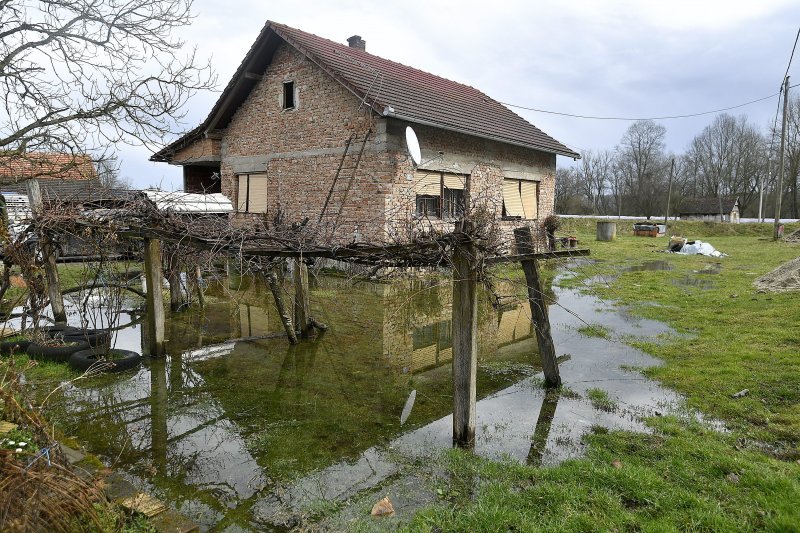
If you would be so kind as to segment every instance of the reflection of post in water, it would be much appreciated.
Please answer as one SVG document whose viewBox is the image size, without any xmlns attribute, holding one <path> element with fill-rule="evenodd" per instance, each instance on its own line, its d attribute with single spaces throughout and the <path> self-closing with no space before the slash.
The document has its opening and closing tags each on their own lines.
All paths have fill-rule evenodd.
<svg viewBox="0 0 800 533">
<path fill-rule="evenodd" d="M 167 442 L 168 438 L 167 425 L 167 407 L 168 395 L 166 369 L 166 361 L 162 358 L 153 358 L 150 365 L 151 387 L 150 395 L 151 417 L 151 443 L 152 461 L 159 474 L 165 475 L 167 462 Z"/>
<path fill-rule="evenodd" d="M 537 420 L 534 432 L 531 441 L 531 445 L 527 459 L 527 463 L 533 466 L 540 466 L 542 462 L 542 458 L 545 451 L 556 409 L 560 396 L 560 389 L 549 389 L 545 393 Z"/>
</svg>

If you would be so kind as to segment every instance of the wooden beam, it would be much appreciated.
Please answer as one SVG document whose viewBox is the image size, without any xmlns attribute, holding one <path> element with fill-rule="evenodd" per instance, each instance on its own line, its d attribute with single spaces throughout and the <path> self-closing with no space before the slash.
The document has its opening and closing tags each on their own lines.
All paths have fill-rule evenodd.
<svg viewBox="0 0 800 533">
<path fill-rule="evenodd" d="M 453 413 L 453 446 L 474 448 L 476 416 L 477 336 L 477 267 L 478 263 L 477 248 L 470 241 L 455 246 L 453 253 L 453 295 L 452 310 L 453 360 L 452 364 L 454 404 Z M 473 222 L 464 220 L 457 223 L 457 230 L 469 234 L 473 227 Z"/>
<path fill-rule="evenodd" d="M 47 280 L 47 288 L 54 320 L 57 323 L 66 323 L 67 319 L 65 311 L 58 273 L 54 247 L 49 237 L 45 232 L 40 230 L 39 232 L 39 241 L 40 247 L 45 263 L 44 267 Z M 27 190 L 34 221 L 40 216 L 44 209 L 40 186 L 38 180 L 30 178 L 27 182 Z"/>
<path fill-rule="evenodd" d="M 146 239 L 144 245 L 144 260 L 147 289 L 146 296 L 146 306 L 149 337 L 148 341 L 150 356 L 155 357 L 164 355 L 165 316 L 163 302 L 163 279 L 160 241 L 156 239 Z"/>
<path fill-rule="evenodd" d="M 552 338 L 548 310 L 542 286 L 537 259 L 526 259 L 521 262 L 526 280 L 532 322 L 536 331 L 537 342 L 545 378 L 545 385 L 550 388 L 559 387 L 561 383 L 558 365 L 556 360 L 554 344 Z M 521 255 L 533 254 L 533 240 L 530 228 L 523 227 L 514 229 L 514 234 L 517 248 Z"/>
</svg>

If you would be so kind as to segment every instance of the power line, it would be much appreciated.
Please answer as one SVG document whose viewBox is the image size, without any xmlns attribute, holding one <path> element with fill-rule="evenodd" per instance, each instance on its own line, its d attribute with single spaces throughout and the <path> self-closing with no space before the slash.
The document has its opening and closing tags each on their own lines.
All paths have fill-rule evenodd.
<svg viewBox="0 0 800 533">
<path fill-rule="evenodd" d="M 537 112 L 584 119 L 601 120 L 635 121 L 646 120 L 661 120 L 689 118 L 718 113 L 743 107 L 766 100 L 773 98 L 781 94 L 781 91 L 770 95 L 740 104 L 724 108 L 688 114 L 648 117 L 628 117 L 606 116 L 598 116 L 577 114 L 548 110 L 501 102 L 500 103 L 507 106 Z"/>
<path fill-rule="evenodd" d="M 798 30 L 794 44 L 792 50 L 784 77 L 784 80 L 788 75 L 792 62 L 794 53 L 796 49 L 798 43 L 798 39 L 800 39 L 800 28 L 798 28 Z"/>
</svg>

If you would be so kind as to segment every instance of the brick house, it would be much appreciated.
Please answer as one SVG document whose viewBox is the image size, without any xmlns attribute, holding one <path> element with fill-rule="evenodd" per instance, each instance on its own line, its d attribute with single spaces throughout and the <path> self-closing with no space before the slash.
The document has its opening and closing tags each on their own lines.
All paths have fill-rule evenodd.
<svg viewBox="0 0 800 533">
<path fill-rule="evenodd" d="M 267 23 L 202 125 L 152 155 L 151 160 L 182 166 L 185 192 L 221 192 L 233 199 L 237 220 L 266 215 L 270 220 L 279 210 L 286 221 L 308 220 L 332 228 L 336 240 L 380 242 L 403 239 L 425 227 L 447 230 L 463 211 L 466 187 L 472 204 L 488 206 L 507 228 L 524 223 L 533 224 L 553 211 L 556 155 L 578 158 L 577 154 L 479 90 L 368 53 L 360 36 L 350 37 L 346 46 L 272 21 Z M 421 146 L 421 163 L 416 166 L 410 157 L 405 141 L 406 127 L 412 125 Z"/>
</svg>

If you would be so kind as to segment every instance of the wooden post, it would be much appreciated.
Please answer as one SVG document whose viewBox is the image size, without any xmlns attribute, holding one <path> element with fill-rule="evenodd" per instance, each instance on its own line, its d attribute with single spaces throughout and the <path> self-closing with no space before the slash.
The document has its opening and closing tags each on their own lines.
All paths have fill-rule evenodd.
<svg viewBox="0 0 800 533">
<path fill-rule="evenodd" d="M 163 281 L 160 240 L 155 239 L 144 239 L 144 260 L 147 290 L 146 297 L 146 306 L 149 335 L 149 350 L 151 356 L 160 356 L 164 354 L 165 317 L 163 303 Z"/>
<path fill-rule="evenodd" d="M 54 248 L 52 243 L 47 235 L 42 231 L 38 231 L 41 251 L 45 261 L 44 267 L 47 280 L 47 288 L 53 314 L 53 318 L 56 323 L 65 323 L 67 320 L 60 285 Z M 27 182 L 27 190 L 34 221 L 38 219 L 43 210 L 43 202 L 40 187 L 37 179 L 29 179 Z"/>
<path fill-rule="evenodd" d="M 476 416 L 477 332 L 477 249 L 473 243 L 460 243 L 453 248 L 453 293 L 452 316 L 453 348 L 453 389 L 454 397 L 453 420 L 453 446 L 470 448 L 474 447 Z M 462 232 L 468 234 L 473 230 L 473 223 L 465 219 L 456 224 L 456 233 Z"/>
<path fill-rule="evenodd" d="M 195 267 L 194 278 L 195 276 L 195 287 L 197 294 L 198 302 L 201 309 L 204 309 L 205 303 L 203 288 L 203 282 L 201 269 L 199 265 Z M 187 272 L 187 280 L 189 277 L 189 272 Z"/>
<path fill-rule="evenodd" d="M 297 258 L 294 264 L 294 276 L 295 296 L 294 309 L 295 327 L 301 338 L 310 338 L 314 336 L 314 327 L 311 320 L 310 313 L 309 288 L 308 277 L 308 267 L 302 259 Z"/>
<path fill-rule="evenodd" d="M 526 280 L 532 322 L 535 328 L 538 346 L 545 378 L 546 387 L 559 387 L 561 383 L 558 365 L 556 361 L 555 349 L 551 334 L 551 329 L 548 310 L 542 287 L 538 263 L 534 258 L 521 261 Z M 534 253 L 532 235 L 529 227 L 515 228 L 514 233 L 518 254 Z"/>
<path fill-rule="evenodd" d="M 289 312 L 284 304 L 282 291 L 283 287 L 280 279 L 274 268 L 267 273 L 267 279 L 279 314 L 285 330 L 287 334 L 290 344 L 297 344 L 297 339 Z"/>
<path fill-rule="evenodd" d="M 169 286 L 170 296 L 170 309 L 173 313 L 179 311 L 185 303 L 184 296 L 181 285 L 181 277 L 175 250 L 170 247 L 167 260 L 167 278 Z"/>
</svg>

